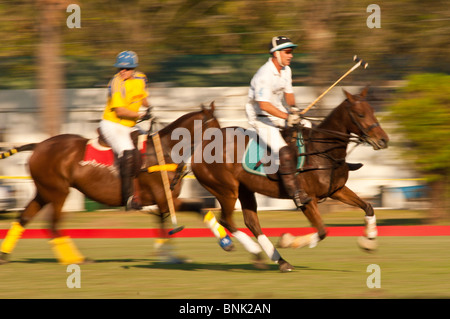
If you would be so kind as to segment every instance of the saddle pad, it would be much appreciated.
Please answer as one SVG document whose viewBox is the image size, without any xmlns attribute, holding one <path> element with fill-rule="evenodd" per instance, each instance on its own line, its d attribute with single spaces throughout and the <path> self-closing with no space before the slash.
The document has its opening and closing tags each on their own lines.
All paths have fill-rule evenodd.
<svg viewBox="0 0 450 319">
<path fill-rule="evenodd" d="M 260 161 L 264 161 L 265 151 L 265 147 L 260 145 L 254 138 L 250 138 L 249 143 L 248 143 L 243 157 L 242 164 L 244 170 L 250 173 L 263 176 L 267 176 L 264 170 L 264 165 Z M 301 154 L 305 152 L 305 147 L 303 139 L 301 132 L 299 131 L 297 141 L 298 152 Z M 305 160 L 305 156 L 299 156 L 297 166 L 297 170 L 303 167 Z"/>
<path fill-rule="evenodd" d="M 111 148 L 100 145 L 97 138 L 89 140 L 86 146 L 83 162 L 85 164 L 89 163 L 95 165 L 109 166 L 113 166 L 115 162 L 115 156 Z M 145 153 L 146 149 L 147 137 L 146 135 L 140 135 L 138 139 L 138 147 L 141 153 Z"/>
<path fill-rule="evenodd" d="M 102 146 L 98 143 L 98 139 L 88 140 L 88 142 L 86 145 L 85 153 L 83 161 L 85 163 L 90 163 L 96 165 L 113 166 L 115 160 L 113 152 L 111 148 Z"/>
</svg>

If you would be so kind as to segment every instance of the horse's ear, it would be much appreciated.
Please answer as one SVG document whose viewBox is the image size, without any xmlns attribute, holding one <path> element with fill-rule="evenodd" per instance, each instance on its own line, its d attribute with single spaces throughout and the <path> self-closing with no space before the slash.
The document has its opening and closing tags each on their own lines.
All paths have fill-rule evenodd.
<svg viewBox="0 0 450 319">
<path fill-rule="evenodd" d="M 215 106 L 214 101 L 212 101 L 209 106 L 210 107 L 205 106 L 202 102 L 201 107 L 201 109 L 202 111 L 209 110 L 213 112 L 214 112 L 215 108 Z"/>
<path fill-rule="evenodd" d="M 345 95 L 349 101 L 350 102 L 353 104 L 354 102 L 355 104 L 355 99 L 352 94 L 351 94 L 344 89 L 343 90 L 343 91 Z"/>
<path fill-rule="evenodd" d="M 367 85 L 360 94 L 360 97 L 365 98 L 367 95 L 369 88 Z"/>
</svg>

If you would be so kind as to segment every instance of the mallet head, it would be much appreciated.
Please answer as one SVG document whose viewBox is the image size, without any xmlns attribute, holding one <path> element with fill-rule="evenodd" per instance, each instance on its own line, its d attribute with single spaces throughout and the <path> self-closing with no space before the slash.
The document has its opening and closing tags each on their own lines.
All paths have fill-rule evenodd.
<svg viewBox="0 0 450 319">
<path fill-rule="evenodd" d="M 361 59 L 356 56 L 358 55 L 354 55 L 353 59 L 356 63 L 361 62 L 361 66 L 366 69 L 368 67 L 368 63 Z"/>
<path fill-rule="evenodd" d="M 172 235 L 179 232 L 184 229 L 184 226 L 179 226 L 173 229 L 168 232 L 169 235 Z"/>
</svg>

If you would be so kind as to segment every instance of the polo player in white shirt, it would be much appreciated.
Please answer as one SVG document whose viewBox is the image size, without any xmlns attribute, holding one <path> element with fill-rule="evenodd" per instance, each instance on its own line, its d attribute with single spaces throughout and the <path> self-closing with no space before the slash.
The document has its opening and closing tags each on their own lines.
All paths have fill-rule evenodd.
<svg viewBox="0 0 450 319">
<path fill-rule="evenodd" d="M 249 99 L 246 105 L 246 114 L 250 125 L 254 127 L 260 138 L 272 150 L 272 158 L 279 166 L 279 174 L 286 191 L 298 208 L 308 203 L 311 199 L 301 187 L 299 182 L 295 175 L 296 171 L 297 155 L 295 151 L 288 147 L 286 142 L 281 134 L 280 129 L 286 126 L 292 126 L 302 122 L 298 114 L 289 113 L 289 106 L 295 106 L 295 98 L 292 86 L 292 77 L 291 70 L 289 66 L 293 57 L 293 49 L 297 47 L 291 40 L 283 36 L 273 37 L 270 48 L 271 57 L 257 72 L 251 81 L 248 95 Z"/>
</svg>

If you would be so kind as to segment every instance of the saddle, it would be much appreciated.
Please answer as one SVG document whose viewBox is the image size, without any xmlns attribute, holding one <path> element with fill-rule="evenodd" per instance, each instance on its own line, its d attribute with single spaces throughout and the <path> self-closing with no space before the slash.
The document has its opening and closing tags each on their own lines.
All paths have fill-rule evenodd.
<svg viewBox="0 0 450 319">
<path fill-rule="evenodd" d="M 147 171 L 151 173 L 163 170 L 170 171 L 175 171 L 180 170 L 179 166 L 184 167 L 184 163 L 181 164 L 183 165 L 170 163 L 163 166 L 157 165 L 152 165 L 157 163 L 155 152 L 147 148 L 147 134 L 135 129 L 130 135 L 136 150 L 135 162 L 136 176 L 139 171 Z M 116 167 L 118 170 L 119 164 L 117 154 L 115 154 L 110 146 L 106 141 L 101 132 L 100 129 L 97 129 L 98 137 L 87 142 L 84 157 L 81 165 L 91 165 L 109 167 Z M 149 156 L 153 158 L 149 161 L 142 161 L 143 156 Z"/>
<path fill-rule="evenodd" d="M 270 151 L 270 147 L 260 144 L 256 135 L 255 137 L 251 137 L 247 145 L 243 156 L 242 163 L 244 170 L 250 173 L 262 176 L 273 178 L 275 174 L 267 173 L 267 165 L 263 165 L 269 160 Z M 295 145 L 299 154 L 305 154 L 305 145 L 303 139 L 302 133 L 299 131 L 297 134 Z M 297 163 L 297 170 L 303 168 L 306 159 L 304 155 L 299 155 Z"/>
<path fill-rule="evenodd" d="M 118 159 L 117 154 L 115 154 L 110 146 L 106 141 L 99 129 L 97 129 L 98 137 L 93 139 L 89 140 L 86 145 L 85 154 L 82 163 L 83 165 L 92 164 L 90 165 L 109 167 L 119 167 Z M 142 164 L 142 155 L 146 153 L 147 136 L 146 134 L 142 134 L 137 130 L 131 133 L 131 137 L 136 150 L 135 163 L 135 167 L 137 171 L 141 168 Z"/>
<path fill-rule="evenodd" d="M 242 168 L 249 173 L 266 177 L 273 180 L 277 180 L 278 178 L 276 174 L 266 172 L 267 165 L 263 165 L 269 160 L 270 148 L 260 144 L 257 136 L 251 136 L 247 145 L 242 160 Z M 304 171 L 319 169 L 329 169 L 329 167 L 318 167 L 314 168 L 305 166 L 306 158 L 306 150 L 302 133 L 298 130 L 296 140 L 297 155 L 299 154 L 297 162 L 297 174 Z M 364 164 L 360 163 L 345 163 L 350 171 L 355 171 L 361 168 Z M 285 140 L 289 143 L 289 134 L 283 134 Z"/>
</svg>

